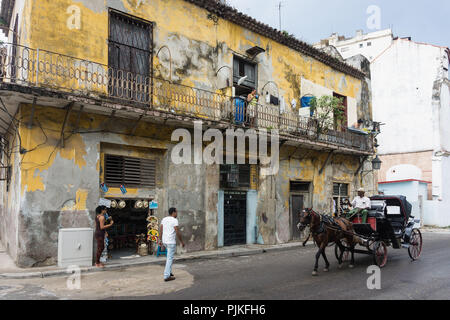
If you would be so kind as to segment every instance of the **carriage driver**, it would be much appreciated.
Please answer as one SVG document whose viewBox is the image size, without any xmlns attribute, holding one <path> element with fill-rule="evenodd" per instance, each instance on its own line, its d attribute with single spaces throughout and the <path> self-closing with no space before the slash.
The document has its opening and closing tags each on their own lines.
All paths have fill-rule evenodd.
<svg viewBox="0 0 450 320">
<path fill-rule="evenodd" d="M 370 210 L 371 206 L 371 202 L 369 198 L 365 196 L 365 191 L 362 187 L 358 191 L 358 196 L 354 199 L 350 205 L 354 209 L 349 212 L 346 217 L 350 221 L 355 215 L 360 214 L 362 218 L 362 222 L 363 224 L 367 223 L 368 210 Z"/>
</svg>

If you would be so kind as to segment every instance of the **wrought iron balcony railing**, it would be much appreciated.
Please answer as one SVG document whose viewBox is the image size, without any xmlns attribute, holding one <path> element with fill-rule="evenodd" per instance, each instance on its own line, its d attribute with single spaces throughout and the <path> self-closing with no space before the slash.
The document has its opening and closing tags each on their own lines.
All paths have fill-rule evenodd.
<svg viewBox="0 0 450 320">
<path fill-rule="evenodd" d="M 41 49 L 34 49 L 18 45 L 4 44 L 0 49 L 0 82 L 55 90 L 78 94 L 83 96 L 104 99 L 114 99 L 137 105 L 144 105 L 150 109 L 215 121 L 226 121 L 234 125 L 255 128 L 276 129 L 282 134 L 306 138 L 311 140 L 329 143 L 363 151 L 373 151 L 372 140 L 370 136 L 357 134 L 349 131 L 341 132 L 330 130 L 321 133 L 314 118 L 305 118 L 293 113 L 281 113 L 278 107 L 271 105 L 263 105 L 259 104 L 249 105 L 243 99 L 230 97 L 217 92 L 213 92 L 170 82 L 159 78 L 137 74 L 111 68 L 106 65 Z"/>
</svg>

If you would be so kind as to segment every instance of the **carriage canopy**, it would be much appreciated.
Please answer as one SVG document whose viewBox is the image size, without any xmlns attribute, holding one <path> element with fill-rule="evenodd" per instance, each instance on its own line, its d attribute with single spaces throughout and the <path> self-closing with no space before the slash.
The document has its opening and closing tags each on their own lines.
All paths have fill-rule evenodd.
<svg viewBox="0 0 450 320">
<path fill-rule="evenodd" d="M 412 205 L 408 202 L 406 197 L 398 195 L 399 196 L 378 195 L 379 196 L 374 196 L 369 199 L 373 200 L 377 200 L 386 201 L 388 205 L 396 205 L 400 206 L 401 213 L 404 217 L 407 222 L 411 216 L 412 209 Z"/>
</svg>

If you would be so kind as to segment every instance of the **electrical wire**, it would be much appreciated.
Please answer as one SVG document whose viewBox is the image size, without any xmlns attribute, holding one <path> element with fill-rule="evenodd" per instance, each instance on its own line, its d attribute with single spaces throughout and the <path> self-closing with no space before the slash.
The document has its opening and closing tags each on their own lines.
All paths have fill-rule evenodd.
<svg viewBox="0 0 450 320">
<path fill-rule="evenodd" d="M 22 162 L 19 164 L 34 164 L 35 166 L 25 169 L 23 170 L 31 170 L 35 169 L 39 167 L 45 166 L 49 163 L 51 158 L 55 152 L 60 146 L 61 142 L 61 140 L 60 139 L 53 149 L 48 158 L 46 162 L 42 163 L 30 162 Z M 69 140 L 74 134 L 75 133 L 71 133 L 65 140 Z"/>
<path fill-rule="evenodd" d="M 19 130 L 15 122 L 15 116 L 12 116 L 8 110 L 7 109 L 4 103 L 2 98 L 0 96 L 0 102 L 2 106 L 4 112 L 8 114 L 8 115 L 11 119 L 12 123 L 16 128 L 16 134 L 18 135 L 19 139 L 19 145 L 20 151 L 22 148 L 22 140 L 20 135 Z"/>
<path fill-rule="evenodd" d="M 22 164 L 26 155 L 29 153 L 39 149 L 41 146 L 45 145 L 48 141 L 48 137 L 43 128 L 41 123 L 38 118 L 36 118 L 36 122 L 37 122 L 42 132 L 45 137 L 45 141 L 39 144 L 33 148 L 29 150 L 26 151 L 26 153 L 24 153 L 20 162 L 19 165 L 23 165 Z"/>
</svg>

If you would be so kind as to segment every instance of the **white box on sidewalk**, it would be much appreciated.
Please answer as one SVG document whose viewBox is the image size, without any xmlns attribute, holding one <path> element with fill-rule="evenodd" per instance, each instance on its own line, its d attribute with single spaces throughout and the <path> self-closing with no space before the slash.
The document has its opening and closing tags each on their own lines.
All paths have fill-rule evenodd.
<svg viewBox="0 0 450 320">
<path fill-rule="evenodd" d="M 93 228 L 73 228 L 69 229 L 60 229 L 58 239 L 58 267 L 79 266 L 81 267 L 86 266 L 92 266 L 93 252 Z"/>
</svg>

